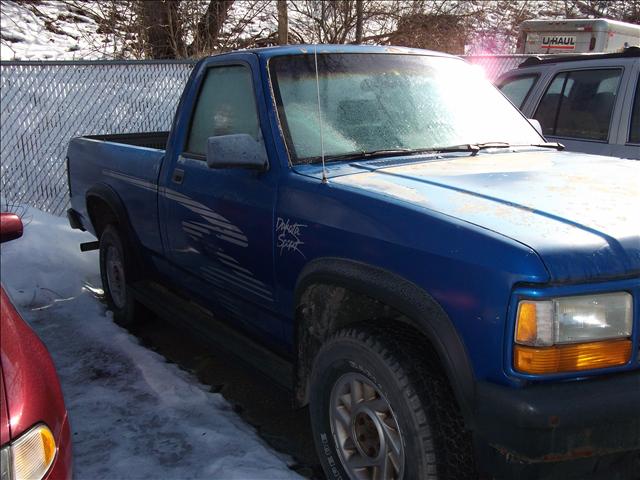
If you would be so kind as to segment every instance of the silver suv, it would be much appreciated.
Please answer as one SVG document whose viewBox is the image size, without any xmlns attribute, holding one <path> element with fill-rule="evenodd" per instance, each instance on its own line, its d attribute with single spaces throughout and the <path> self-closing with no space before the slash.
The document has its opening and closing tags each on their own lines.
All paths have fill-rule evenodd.
<svg viewBox="0 0 640 480">
<path fill-rule="evenodd" d="M 534 118 L 540 122 L 543 134 L 551 141 L 557 141 L 565 145 L 568 150 L 640 160 L 640 47 L 630 47 L 620 53 L 606 54 L 589 54 L 547 57 L 543 59 L 535 57 L 529 58 L 516 69 L 509 71 L 498 78 L 495 85 L 529 118 Z"/>
</svg>

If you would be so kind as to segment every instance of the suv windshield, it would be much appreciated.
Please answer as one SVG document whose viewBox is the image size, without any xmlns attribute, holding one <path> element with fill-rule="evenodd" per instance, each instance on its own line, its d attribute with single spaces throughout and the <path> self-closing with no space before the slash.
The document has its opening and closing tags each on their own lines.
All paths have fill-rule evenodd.
<svg viewBox="0 0 640 480">
<path fill-rule="evenodd" d="M 455 145 L 501 142 L 513 145 L 537 144 L 543 140 L 520 113 L 474 67 L 459 59 L 446 57 L 388 54 L 339 54 L 317 54 L 318 84 L 316 84 L 315 59 L 313 54 L 276 57 L 270 61 L 270 70 L 280 119 L 293 163 L 311 163 L 320 160 L 321 148 L 318 97 L 319 92 L 325 156 L 329 160 L 361 153 L 392 151 L 420 151 L 441 149 Z"/>
</svg>

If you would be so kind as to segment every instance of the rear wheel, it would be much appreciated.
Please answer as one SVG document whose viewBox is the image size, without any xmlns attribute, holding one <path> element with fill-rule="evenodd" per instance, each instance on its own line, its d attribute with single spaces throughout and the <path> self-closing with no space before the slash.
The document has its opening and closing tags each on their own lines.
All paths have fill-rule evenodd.
<svg viewBox="0 0 640 480">
<path fill-rule="evenodd" d="M 450 387 L 435 361 L 425 360 L 425 348 L 413 345 L 411 338 L 400 338 L 397 331 L 367 327 L 358 327 L 341 330 L 321 348 L 315 362 L 311 380 L 310 412 L 316 447 L 327 478 L 338 479 L 378 480 L 471 478 L 475 476 L 470 437 L 464 430 L 462 420 Z"/>
<path fill-rule="evenodd" d="M 134 323 L 136 311 L 136 303 L 127 285 L 128 278 L 132 273 L 122 239 L 115 225 L 111 224 L 104 229 L 100 238 L 100 270 L 106 301 L 114 316 L 114 320 L 120 325 L 128 326 Z"/>
</svg>

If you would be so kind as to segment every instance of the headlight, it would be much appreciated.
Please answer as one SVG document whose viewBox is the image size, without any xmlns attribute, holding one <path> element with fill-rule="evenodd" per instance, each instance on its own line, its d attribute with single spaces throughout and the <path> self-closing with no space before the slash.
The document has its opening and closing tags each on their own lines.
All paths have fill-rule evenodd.
<svg viewBox="0 0 640 480">
<path fill-rule="evenodd" d="M 518 306 L 515 335 L 514 366 L 519 372 L 537 374 L 567 372 L 623 365 L 629 361 L 631 353 L 632 313 L 632 296 L 625 292 L 583 296 L 563 297 L 541 301 L 522 300 Z"/>
<path fill-rule="evenodd" d="M 52 433 L 48 427 L 42 424 L 36 426 L 21 436 L 11 444 L 2 448 L 2 480 L 23 480 L 42 479 L 53 463 L 56 453 L 56 447 L 54 438 Z"/>
</svg>

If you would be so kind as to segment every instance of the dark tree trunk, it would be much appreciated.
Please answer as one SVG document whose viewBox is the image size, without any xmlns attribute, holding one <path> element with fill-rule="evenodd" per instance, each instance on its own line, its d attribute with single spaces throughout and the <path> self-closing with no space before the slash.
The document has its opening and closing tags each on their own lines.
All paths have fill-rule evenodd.
<svg viewBox="0 0 640 480">
<path fill-rule="evenodd" d="M 214 52 L 217 43 L 217 39 L 230 9 L 235 0 L 211 0 L 204 15 L 198 22 L 194 40 L 190 47 L 190 54 L 209 54 Z"/>
<path fill-rule="evenodd" d="M 288 44 L 288 17 L 287 4 L 286 0 L 278 0 L 277 6 L 278 8 L 278 44 L 283 45 Z"/>
<path fill-rule="evenodd" d="M 361 45 L 363 38 L 363 0 L 356 0 L 356 43 Z"/>
<path fill-rule="evenodd" d="M 181 22 L 179 18 L 179 0 L 148 0 L 141 2 L 141 15 L 142 25 L 147 46 L 147 53 L 151 58 L 158 59 L 169 59 L 179 57 L 184 50 L 184 45 L 182 34 Z"/>
</svg>

